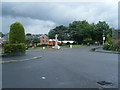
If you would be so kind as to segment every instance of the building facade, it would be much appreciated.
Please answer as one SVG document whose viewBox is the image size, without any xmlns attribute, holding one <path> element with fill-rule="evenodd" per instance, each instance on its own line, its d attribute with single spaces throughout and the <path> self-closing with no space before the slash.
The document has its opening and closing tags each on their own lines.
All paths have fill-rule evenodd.
<svg viewBox="0 0 120 90">
<path fill-rule="evenodd" d="M 45 35 L 41 35 L 40 37 L 40 41 L 39 45 L 48 44 L 49 44 L 49 38 Z"/>
</svg>

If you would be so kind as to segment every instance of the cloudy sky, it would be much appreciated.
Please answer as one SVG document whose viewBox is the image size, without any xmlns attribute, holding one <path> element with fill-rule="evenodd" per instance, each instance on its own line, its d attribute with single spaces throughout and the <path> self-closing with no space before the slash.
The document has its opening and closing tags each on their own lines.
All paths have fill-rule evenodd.
<svg viewBox="0 0 120 90">
<path fill-rule="evenodd" d="M 86 20 L 90 23 L 96 23 L 99 21 L 106 21 L 110 26 L 111 27 L 118 28 L 118 2 L 9 2 L 5 1 L 7 2 L 2 2 L 2 17 L 0 14 L 0 19 L 2 19 L 2 27 L 2 31 L 3 33 L 7 33 L 9 30 L 10 24 L 16 22 L 16 21 L 20 21 L 23 25 L 26 33 L 40 34 L 44 34 L 49 32 L 50 30 L 59 25 L 63 25 L 68 26 L 68 24 L 76 20 Z M 0 6 L 1 8 L 1 4 Z"/>
</svg>

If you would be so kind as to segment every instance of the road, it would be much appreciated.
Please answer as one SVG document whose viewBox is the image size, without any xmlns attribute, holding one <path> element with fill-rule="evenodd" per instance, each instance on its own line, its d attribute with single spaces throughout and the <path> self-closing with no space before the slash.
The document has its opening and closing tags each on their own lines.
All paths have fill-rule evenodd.
<svg viewBox="0 0 120 90">
<path fill-rule="evenodd" d="M 86 47 L 72 48 L 66 48 L 58 50 L 52 50 L 47 49 L 43 50 L 39 49 L 29 50 L 26 52 L 26 56 L 20 56 L 5 58 L 2 59 L 5 60 L 12 60 L 17 59 L 21 60 L 22 59 L 29 58 L 37 56 L 42 56 L 42 58 L 41 59 L 31 60 L 23 62 L 12 63 L 4 64 L 2 66 L 2 72 L 3 80 L 2 84 L 3 88 L 96 88 L 102 87 L 99 85 L 96 83 L 99 81 L 106 81 L 114 83 L 111 85 L 109 85 L 101 86 L 105 88 L 117 88 L 118 86 L 118 56 L 117 54 L 103 53 L 95 52 L 91 52 L 90 49 L 94 47 L 90 46 L 90 47 Z"/>
</svg>

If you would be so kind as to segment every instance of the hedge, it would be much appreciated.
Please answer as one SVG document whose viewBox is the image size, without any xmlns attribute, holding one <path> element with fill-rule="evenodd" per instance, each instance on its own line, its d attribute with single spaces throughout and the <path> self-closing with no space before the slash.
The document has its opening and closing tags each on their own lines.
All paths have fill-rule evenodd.
<svg viewBox="0 0 120 90">
<path fill-rule="evenodd" d="M 14 22 L 16 23 L 12 23 L 10 26 L 9 37 L 9 43 L 12 44 L 25 43 L 25 33 L 23 25 L 19 22 Z"/>
<path fill-rule="evenodd" d="M 4 53 L 10 53 L 21 52 L 25 52 L 26 48 L 24 43 L 19 43 L 21 44 L 8 44 L 4 45 Z"/>
</svg>

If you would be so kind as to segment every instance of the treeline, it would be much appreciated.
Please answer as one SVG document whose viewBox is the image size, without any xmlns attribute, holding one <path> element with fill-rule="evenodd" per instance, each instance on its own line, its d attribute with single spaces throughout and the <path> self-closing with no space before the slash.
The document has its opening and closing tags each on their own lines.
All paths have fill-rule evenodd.
<svg viewBox="0 0 120 90">
<path fill-rule="evenodd" d="M 97 24 L 93 23 L 91 24 L 89 23 L 85 20 L 81 21 L 75 21 L 71 23 L 70 22 L 68 27 L 66 26 L 62 26 L 64 25 L 57 26 L 48 33 L 49 38 L 53 39 L 55 38 L 55 34 L 58 34 L 59 35 L 58 39 L 61 40 L 73 40 L 80 44 L 80 43 L 84 43 L 88 42 L 92 43 L 96 41 L 99 42 L 101 42 L 102 44 L 103 38 L 103 32 L 104 34 L 104 35 L 106 38 L 107 41 L 107 37 L 108 33 L 112 38 L 112 29 L 114 28 L 110 28 L 110 26 L 104 21 L 99 21 Z"/>
</svg>

